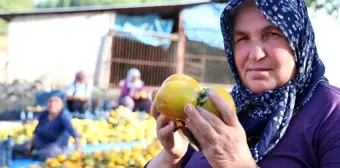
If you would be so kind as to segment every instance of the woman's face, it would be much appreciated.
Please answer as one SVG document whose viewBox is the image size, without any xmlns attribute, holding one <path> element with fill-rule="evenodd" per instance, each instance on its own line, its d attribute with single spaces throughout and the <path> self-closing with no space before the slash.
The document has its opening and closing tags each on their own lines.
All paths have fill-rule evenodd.
<svg viewBox="0 0 340 168">
<path fill-rule="evenodd" d="M 63 105 L 63 104 L 62 100 L 58 97 L 55 96 L 48 99 L 48 101 L 47 110 L 48 108 L 49 113 L 54 114 L 58 114 L 62 111 Z"/>
<path fill-rule="evenodd" d="M 235 13 L 233 33 L 234 51 L 234 58 L 238 74 L 244 86 L 248 88 L 255 93 L 262 93 L 268 90 L 283 86 L 295 75 L 296 71 L 296 64 L 295 64 L 293 52 L 287 40 L 280 30 L 267 19 L 256 6 L 254 2 L 252 3 L 247 3 L 240 7 Z"/>
<path fill-rule="evenodd" d="M 132 78 L 132 82 L 138 81 L 140 78 L 140 76 L 136 75 L 135 74 Z"/>
<path fill-rule="evenodd" d="M 79 80 L 80 83 L 87 83 L 87 77 L 86 76 L 82 76 Z"/>
</svg>

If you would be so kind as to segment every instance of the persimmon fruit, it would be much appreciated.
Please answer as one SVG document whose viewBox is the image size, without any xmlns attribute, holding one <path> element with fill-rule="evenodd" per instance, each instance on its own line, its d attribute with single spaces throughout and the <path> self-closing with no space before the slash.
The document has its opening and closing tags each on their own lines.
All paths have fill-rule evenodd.
<svg viewBox="0 0 340 168">
<path fill-rule="evenodd" d="M 199 100 L 197 105 L 216 115 L 217 117 L 221 118 L 221 114 L 208 98 L 206 94 L 207 93 L 207 89 L 202 89 L 199 95 Z M 230 94 L 225 88 L 221 87 L 213 87 L 209 89 L 211 89 L 224 100 L 228 104 L 230 109 L 235 112 L 236 112 L 236 106 L 233 98 Z"/>
<path fill-rule="evenodd" d="M 222 117 L 220 113 L 207 97 L 206 92 L 208 88 L 201 89 L 199 83 L 193 78 L 184 74 L 174 74 L 165 79 L 161 86 L 157 92 L 154 98 L 156 107 L 159 112 L 164 115 L 171 119 L 176 120 L 184 120 L 186 117 L 184 110 L 186 104 L 190 103 L 195 106 L 200 106 L 210 112 L 214 114 L 218 117 Z M 211 87 L 215 92 L 217 94 L 222 97 L 224 101 L 228 103 L 233 111 L 236 111 L 235 103 L 232 97 L 226 89 L 222 87 Z"/>
<path fill-rule="evenodd" d="M 186 116 L 184 109 L 185 105 L 189 103 L 193 104 L 195 107 L 197 104 L 197 93 L 193 87 L 189 84 L 187 82 L 179 81 L 171 81 L 169 82 L 164 84 L 158 91 L 155 97 L 155 105 L 158 111 L 162 114 L 169 118 L 174 119 L 179 119 L 184 120 Z"/>
</svg>

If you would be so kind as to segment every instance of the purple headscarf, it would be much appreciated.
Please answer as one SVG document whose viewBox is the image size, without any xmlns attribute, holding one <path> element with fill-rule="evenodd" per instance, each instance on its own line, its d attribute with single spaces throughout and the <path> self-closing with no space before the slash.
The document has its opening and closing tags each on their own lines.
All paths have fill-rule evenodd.
<svg viewBox="0 0 340 168">
<path fill-rule="evenodd" d="M 80 80 L 86 76 L 86 73 L 84 71 L 80 71 L 78 72 L 77 72 L 75 76 L 75 80 L 76 82 Z"/>
</svg>

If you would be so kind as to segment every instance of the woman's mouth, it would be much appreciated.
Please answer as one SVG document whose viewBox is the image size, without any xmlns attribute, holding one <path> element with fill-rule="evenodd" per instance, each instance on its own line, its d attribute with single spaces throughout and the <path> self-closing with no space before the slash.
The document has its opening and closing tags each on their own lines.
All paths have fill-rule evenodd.
<svg viewBox="0 0 340 168">
<path fill-rule="evenodd" d="M 272 69 L 264 68 L 251 68 L 247 70 L 249 71 L 258 72 L 269 71 Z"/>
</svg>

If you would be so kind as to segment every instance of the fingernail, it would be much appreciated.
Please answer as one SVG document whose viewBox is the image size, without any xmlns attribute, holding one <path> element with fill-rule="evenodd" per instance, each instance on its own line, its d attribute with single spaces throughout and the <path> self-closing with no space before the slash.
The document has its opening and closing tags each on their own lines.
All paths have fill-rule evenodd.
<svg viewBox="0 0 340 168">
<path fill-rule="evenodd" d="M 191 104 L 187 104 L 185 107 L 185 112 L 188 113 L 189 111 L 189 113 L 193 111 L 193 108 Z"/>
<path fill-rule="evenodd" d="M 172 121 L 170 121 L 169 124 L 170 127 L 174 127 L 174 122 Z"/>
<path fill-rule="evenodd" d="M 213 96 L 215 94 L 213 90 L 212 89 L 208 89 L 207 93 L 209 97 L 210 96 Z"/>
<path fill-rule="evenodd" d="M 202 113 L 204 110 L 202 107 L 198 106 L 197 105 L 197 109 L 199 113 Z"/>
</svg>

